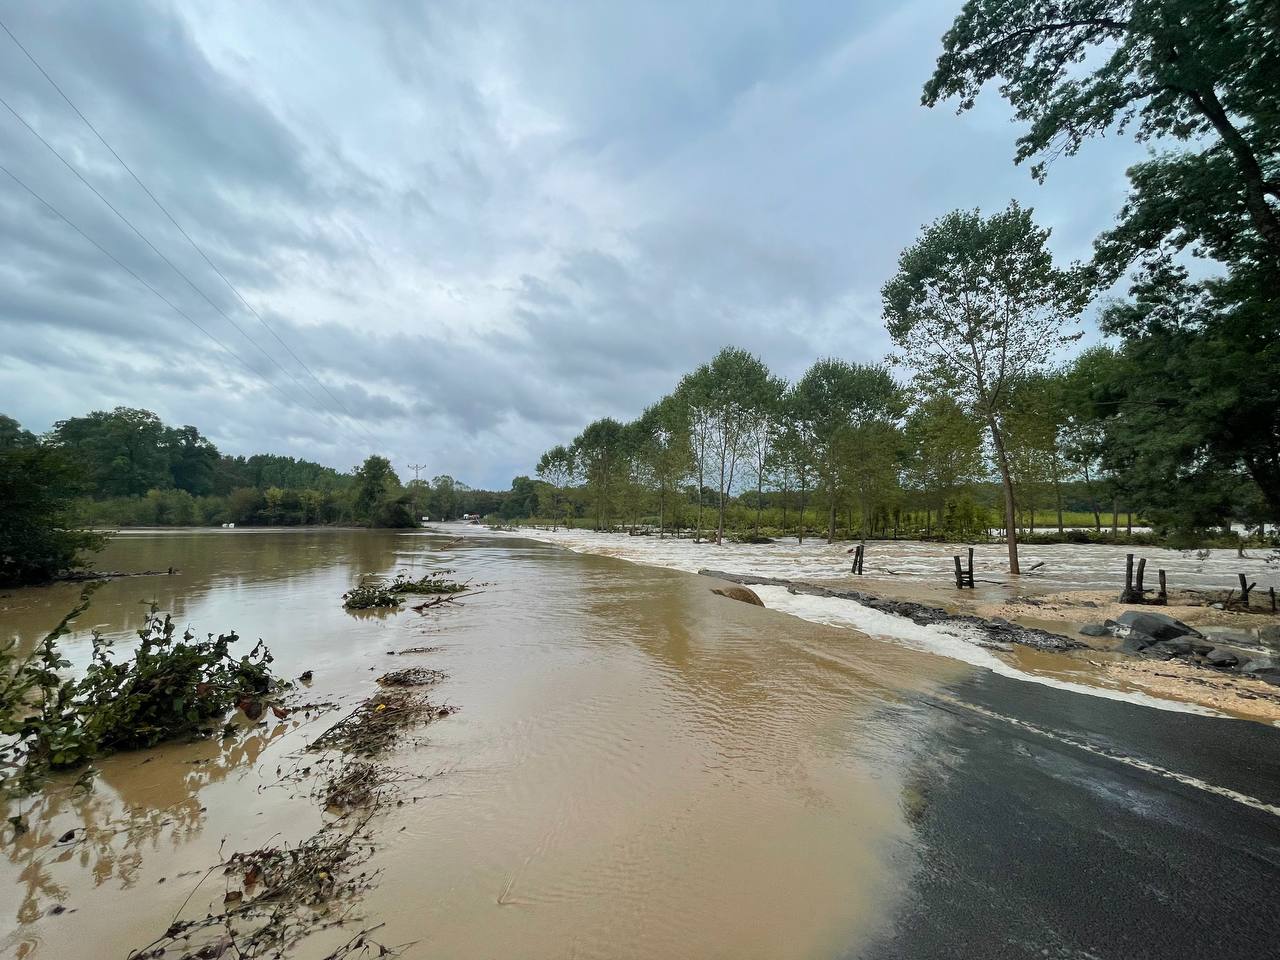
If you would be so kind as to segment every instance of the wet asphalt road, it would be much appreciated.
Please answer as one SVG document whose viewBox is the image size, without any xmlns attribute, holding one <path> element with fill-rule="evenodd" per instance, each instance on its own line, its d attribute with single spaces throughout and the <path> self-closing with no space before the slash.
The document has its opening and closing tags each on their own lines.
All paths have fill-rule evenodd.
<svg viewBox="0 0 1280 960">
<path fill-rule="evenodd" d="M 848 958 L 1124 958 L 1280 958 L 1280 729 L 1256 723 L 1180 714 L 1070 693 L 983 673 L 953 687 L 948 696 L 918 701 L 908 708 L 932 732 L 920 743 L 907 793 L 915 840 L 898 854 L 909 878 L 884 935 L 847 953 Z M 1148 763 L 1278 808 L 1272 813 L 1157 771 L 1139 768 Z"/>
</svg>

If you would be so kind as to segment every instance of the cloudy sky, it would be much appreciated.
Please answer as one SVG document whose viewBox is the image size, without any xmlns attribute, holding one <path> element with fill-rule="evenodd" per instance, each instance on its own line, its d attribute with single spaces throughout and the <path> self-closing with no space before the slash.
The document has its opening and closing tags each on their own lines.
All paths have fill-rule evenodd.
<svg viewBox="0 0 1280 960">
<path fill-rule="evenodd" d="M 920 90 L 960 0 L 793 3 L 330 2 L 0 2 L 0 18 L 228 279 L 224 282 L 5 34 L 0 33 L 0 96 L 36 133 L 0 105 L 0 164 L 183 312 L 186 320 L 2 172 L 0 179 L 0 410 L 38 431 L 60 418 L 121 404 L 151 408 L 169 423 L 195 423 L 226 452 L 287 452 L 347 469 L 373 450 L 390 456 L 403 476 L 410 461 L 479 485 L 501 487 L 597 416 L 633 417 L 726 343 L 745 347 L 792 379 L 821 354 L 874 362 L 887 352 L 877 292 L 922 224 L 956 207 L 1000 208 L 1013 196 L 1036 210 L 1061 258 L 1083 257 L 1120 205 L 1133 144 L 1106 140 L 1057 165 L 1043 187 L 1010 161 L 1017 129 L 994 94 L 967 115 L 919 106 Z M 139 230 L 154 250 L 92 193 L 73 168 Z"/>
</svg>

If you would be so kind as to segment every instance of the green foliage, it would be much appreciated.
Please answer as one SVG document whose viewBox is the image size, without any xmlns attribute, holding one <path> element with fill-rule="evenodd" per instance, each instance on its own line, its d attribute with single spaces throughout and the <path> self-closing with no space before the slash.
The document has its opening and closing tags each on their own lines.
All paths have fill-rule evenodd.
<svg viewBox="0 0 1280 960">
<path fill-rule="evenodd" d="M 961 110 L 972 108 L 982 88 L 994 79 L 1027 128 L 1018 141 L 1017 160 L 1041 157 L 1033 170 L 1043 178 L 1048 159 L 1076 152 L 1086 139 L 1132 126 L 1139 140 L 1159 138 L 1187 143 L 1188 151 L 1155 157 L 1130 171 L 1134 192 L 1110 241 L 1119 246 L 1106 257 L 1113 264 L 1164 243 L 1208 242 L 1219 260 L 1280 263 L 1280 226 L 1275 207 L 1280 118 L 1274 102 L 1280 85 L 1280 25 L 1273 0 L 969 0 L 944 38 L 936 72 L 925 87 L 924 102 L 930 106 L 955 96 Z"/>
<path fill-rule="evenodd" d="M 406 595 L 437 595 L 459 593 L 466 590 L 468 586 L 446 578 L 453 570 L 438 570 L 414 580 L 403 574 L 398 574 L 390 581 L 378 576 L 364 576 L 355 587 L 343 594 L 343 607 L 348 610 L 363 610 L 399 607 Z"/>
<path fill-rule="evenodd" d="M 105 496 L 143 495 L 152 488 L 163 488 L 171 485 L 169 438 L 165 426 L 153 412 L 133 408 L 118 407 L 111 411 L 97 411 L 56 423 L 50 437 L 50 444 L 82 464 L 93 491 Z"/>
<path fill-rule="evenodd" d="M 20 439 L 0 448 L 0 585 L 39 583 L 84 565 L 83 553 L 101 548 L 103 540 L 98 534 L 76 528 L 73 512 L 74 497 L 83 489 L 80 473 L 61 452 Z"/>
<path fill-rule="evenodd" d="M 94 633 L 92 661 L 81 678 L 64 676 L 70 665 L 57 645 L 72 623 L 88 606 L 92 588 L 85 590 L 78 605 L 25 657 L 16 657 L 12 644 L 0 651 L 0 734 L 6 743 L 0 754 L 5 789 L 23 791 L 34 789 L 49 771 L 75 768 L 115 751 L 148 747 L 167 740 L 206 735 L 219 729 L 228 712 L 238 704 L 247 704 L 255 717 L 262 712 L 262 700 L 282 688 L 269 669 L 273 658 L 261 641 L 246 655 L 234 657 L 229 649 L 239 638 L 233 633 L 197 640 L 188 632 L 175 640 L 175 625 L 169 616 L 160 617 L 155 606 L 138 632 L 139 645 L 127 659 L 116 660 L 110 642 Z"/>
</svg>

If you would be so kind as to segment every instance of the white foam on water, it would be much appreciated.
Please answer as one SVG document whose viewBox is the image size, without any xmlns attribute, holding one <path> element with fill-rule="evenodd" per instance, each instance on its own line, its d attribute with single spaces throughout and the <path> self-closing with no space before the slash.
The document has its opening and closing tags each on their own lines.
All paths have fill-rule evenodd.
<svg viewBox="0 0 1280 960">
<path fill-rule="evenodd" d="M 1265 594 L 1267 586 L 1280 586 L 1280 563 L 1268 562 L 1269 551 L 1250 551 L 1241 559 L 1234 549 L 1183 551 L 1154 547 L 1095 544 L 1022 545 L 1022 567 L 1029 572 L 1014 578 L 1007 573 L 1007 548 L 1001 543 L 975 544 L 975 573 L 980 578 L 1008 583 L 1013 590 L 1023 586 L 1044 590 L 1118 590 L 1124 579 L 1126 553 L 1147 559 L 1147 581 L 1154 583 L 1156 571 L 1165 569 L 1172 589 L 1223 590 L 1238 586 L 1238 575 L 1243 572 Z M 632 537 L 623 534 L 561 529 L 556 531 L 522 528 L 519 535 L 577 550 L 694 572 L 703 568 L 797 580 L 826 581 L 850 576 L 850 544 L 810 539 L 801 544 L 791 537 L 767 544 L 716 544 L 652 535 Z M 945 583 L 953 579 L 952 555 L 964 552 L 968 546 L 903 540 L 868 542 L 865 568 L 868 576 L 892 576 L 903 581 Z M 466 527 L 466 532 L 489 532 L 481 527 Z M 456 533 L 459 525 L 448 524 L 441 528 Z"/>
<path fill-rule="evenodd" d="M 769 608 L 820 624 L 851 628 L 871 636 L 987 669 L 1002 676 L 1080 694 L 1172 711 L 1220 717 L 1220 712 L 1202 706 L 1160 698 L 1139 692 L 1123 691 L 1033 674 L 1017 669 L 978 644 L 978 635 L 963 625 L 920 625 L 898 615 L 882 612 L 846 599 L 789 593 L 785 587 L 760 585 L 751 587 Z"/>
</svg>

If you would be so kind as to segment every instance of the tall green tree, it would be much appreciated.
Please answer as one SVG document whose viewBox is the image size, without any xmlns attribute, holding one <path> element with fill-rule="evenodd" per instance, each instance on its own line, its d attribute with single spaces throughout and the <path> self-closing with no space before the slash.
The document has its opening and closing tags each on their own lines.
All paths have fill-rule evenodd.
<svg viewBox="0 0 1280 960">
<path fill-rule="evenodd" d="M 935 517 L 940 522 L 947 501 L 962 489 L 980 481 L 985 475 L 982 447 L 982 424 L 949 395 L 924 393 L 908 415 L 904 426 L 905 478 L 910 485 L 921 492 L 926 508 L 926 534 L 930 533 Z"/>
<path fill-rule="evenodd" d="M 557 524 L 562 520 L 568 524 L 571 501 L 567 497 L 567 489 L 573 482 L 576 471 L 576 464 L 571 450 L 563 445 L 557 445 L 542 454 L 536 466 L 536 473 L 540 479 L 548 485 L 550 497 L 550 510 L 553 521 Z"/>
<path fill-rule="evenodd" d="M 828 515 L 828 542 L 834 542 L 837 512 L 849 449 L 853 446 L 856 430 L 892 421 L 902 413 L 902 393 L 886 370 L 881 367 L 849 363 L 837 358 L 817 360 L 795 385 L 792 412 L 804 437 L 802 443 L 809 453 L 816 474 L 823 485 L 827 497 Z"/>
<path fill-rule="evenodd" d="M 716 543 L 723 543 L 727 500 L 733 489 L 739 464 L 746 451 L 747 436 L 750 426 L 782 389 L 759 358 L 742 349 L 726 347 L 682 382 L 683 394 L 690 405 L 690 420 L 697 424 L 701 435 L 705 468 L 717 485 L 717 518 Z"/>
<path fill-rule="evenodd" d="M 378 455 L 370 455 L 354 472 L 355 482 L 353 490 L 353 513 L 357 520 L 375 526 L 379 525 L 381 507 L 400 489 L 400 481 L 388 459 Z"/>
<path fill-rule="evenodd" d="M 35 446 L 37 442 L 37 437 L 29 431 L 22 428 L 18 421 L 0 413 L 0 450 L 15 447 L 28 447 Z"/>
<path fill-rule="evenodd" d="M 100 535 L 77 528 L 73 508 L 74 499 L 84 492 L 83 472 L 63 451 L 38 443 L 14 421 L 9 420 L 0 427 L 13 426 L 0 434 L 0 586 L 40 583 L 86 564 L 84 554 L 100 548 L 104 541 Z"/>
<path fill-rule="evenodd" d="M 213 492 L 215 484 L 215 473 L 220 457 L 218 450 L 210 440 L 202 436 L 196 427 L 188 425 L 165 431 L 172 485 L 195 496 L 207 495 Z"/>
<path fill-rule="evenodd" d="M 882 291 L 887 328 L 900 353 L 897 359 L 916 370 L 930 389 L 950 395 L 986 424 L 1003 490 L 1010 573 L 1019 573 L 1016 506 L 1012 470 L 1001 421 L 1008 410 L 1011 383 L 1042 369 L 1057 350 L 1080 337 L 1068 328 L 1087 303 L 1088 285 L 1079 269 L 1057 269 L 1047 245 L 1049 231 L 1036 226 L 1030 213 L 1016 203 L 988 218 L 975 211 L 955 211 L 927 226 L 919 240 L 900 255 L 897 273 Z"/>
<path fill-rule="evenodd" d="M 606 530 L 612 525 L 617 493 L 624 468 L 624 426 L 613 418 L 602 418 L 588 425 L 573 442 L 572 451 L 575 462 L 579 464 L 592 501 L 596 530 Z"/>
<path fill-rule="evenodd" d="M 1043 179 L 1048 159 L 1076 152 L 1088 138 L 1131 127 L 1138 139 L 1180 140 L 1187 149 L 1151 159 L 1130 172 L 1135 193 L 1125 211 L 1123 232 L 1148 233 L 1138 244 L 1150 249 L 1154 235 L 1205 234 L 1232 223 L 1245 228 L 1228 243 L 1253 246 L 1255 258 L 1280 267 L 1280 182 L 1276 172 L 1280 149 L 1280 114 L 1275 105 L 1280 83 L 1280 20 L 1274 0 L 968 0 L 945 37 L 935 72 L 924 88 L 923 102 L 930 106 L 954 97 L 962 110 L 970 109 L 985 86 L 997 87 L 1026 127 L 1017 144 L 1017 161 L 1039 158 L 1032 170 Z"/>
<path fill-rule="evenodd" d="M 141 496 L 151 489 L 171 487 L 170 457 L 167 430 L 157 415 L 150 411 L 118 406 L 111 411 L 94 411 L 84 416 L 60 421 L 55 424 L 50 439 L 51 445 L 64 451 L 83 467 L 92 492 L 99 496 Z"/>
</svg>

